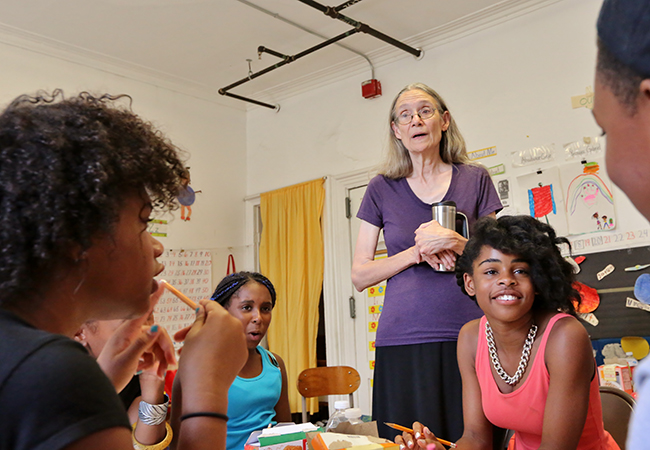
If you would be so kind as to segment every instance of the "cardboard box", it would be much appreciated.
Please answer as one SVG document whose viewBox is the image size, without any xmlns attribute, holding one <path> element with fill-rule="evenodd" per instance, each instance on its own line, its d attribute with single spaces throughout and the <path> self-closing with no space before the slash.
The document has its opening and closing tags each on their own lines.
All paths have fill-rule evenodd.
<svg viewBox="0 0 650 450">
<path fill-rule="evenodd" d="M 633 390 L 630 369 L 629 365 L 617 364 L 605 364 L 598 367 L 599 371 L 600 386 L 609 386 L 617 388 L 629 393 L 632 394 Z"/>
</svg>

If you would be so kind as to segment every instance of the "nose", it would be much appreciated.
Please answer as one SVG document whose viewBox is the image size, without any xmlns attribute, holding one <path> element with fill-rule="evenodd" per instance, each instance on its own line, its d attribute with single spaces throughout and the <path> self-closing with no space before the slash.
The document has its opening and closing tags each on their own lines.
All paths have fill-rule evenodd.
<svg viewBox="0 0 650 450">
<path fill-rule="evenodd" d="M 411 120 L 409 123 L 409 124 L 413 124 L 415 122 L 416 124 L 423 123 L 423 119 L 421 117 L 419 112 L 414 112 L 411 116 Z"/>
<path fill-rule="evenodd" d="M 157 258 L 161 256 L 163 254 L 164 250 L 164 245 L 158 240 L 152 236 L 153 243 L 152 244 L 154 252 L 154 257 Z"/>
<path fill-rule="evenodd" d="M 259 322 L 260 318 L 260 314 L 258 310 L 253 310 L 252 313 L 252 322 Z"/>
<path fill-rule="evenodd" d="M 515 285 L 516 281 L 514 277 L 511 273 L 507 272 L 503 272 L 498 282 L 501 285 L 506 286 L 510 286 Z"/>
</svg>

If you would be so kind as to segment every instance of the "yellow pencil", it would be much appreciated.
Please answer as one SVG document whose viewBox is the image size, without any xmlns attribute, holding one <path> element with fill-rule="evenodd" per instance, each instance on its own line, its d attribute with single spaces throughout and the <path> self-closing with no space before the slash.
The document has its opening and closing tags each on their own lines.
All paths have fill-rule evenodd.
<svg viewBox="0 0 650 450">
<path fill-rule="evenodd" d="M 406 432 L 413 434 L 414 434 L 414 430 L 394 423 L 387 423 L 385 422 L 384 424 L 391 428 L 401 431 Z M 436 437 L 437 440 L 444 445 L 448 446 L 451 448 L 457 448 L 456 444 L 446 440 L 439 438 Z"/>
<path fill-rule="evenodd" d="M 186 296 L 181 292 L 170 284 L 165 280 L 158 280 L 162 285 L 176 296 L 187 305 L 194 310 L 198 307 L 196 303 Z"/>
</svg>

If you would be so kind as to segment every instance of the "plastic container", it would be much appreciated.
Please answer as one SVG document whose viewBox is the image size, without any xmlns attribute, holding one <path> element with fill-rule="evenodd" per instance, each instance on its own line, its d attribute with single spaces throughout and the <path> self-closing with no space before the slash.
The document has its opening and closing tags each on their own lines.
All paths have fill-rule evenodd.
<svg viewBox="0 0 650 450">
<path fill-rule="evenodd" d="M 345 410 L 345 416 L 348 422 L 353 425 L 359 424 L 363 423 L 362 418 L 361 420 L 362 413 L 360 408 L 349 408 Z"/>
<path fill-rule="evenodd" d="M 325 430 L 326 432 L 331 430 L 337 427 L 340 423 L 348 421 L 346 417 L 345 412 L 349 407 L 349 403 L 346 399 L 345 401 L 335 401 L 334 405 L 335 407 L 335 411 L 330 417 L 326 425 Z"/>
<path fill-rule="evenodd" d="M 627 361 L 630 368 L 630 376 L 632 380 L 632 384 L 633 390 L 637 390 L 635 389 L 634 380 L 634 372 L 638 364 L 638 360 L 634 357 L 633 352 L 626 352 L 626 355 L 625 360 Z"/>
</svg>

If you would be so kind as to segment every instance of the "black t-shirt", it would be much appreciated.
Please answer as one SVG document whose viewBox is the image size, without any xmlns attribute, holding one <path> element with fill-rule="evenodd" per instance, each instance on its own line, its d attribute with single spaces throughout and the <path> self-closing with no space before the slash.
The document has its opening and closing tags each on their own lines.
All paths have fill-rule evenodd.
<svg viewBox="0 0 650 450">
<path fill-rule="evenodd" d="M 116 427 L 130 428 L 126 412 L 113 386 L 92 357 L 88 355 L 83 346 L 64 336 L 53 334 L 34 328 L 10 312 L 0 309 L 0 450 L 54 450 L 62 448 L 84 437 L 105 429 Z"/>
</svg>

